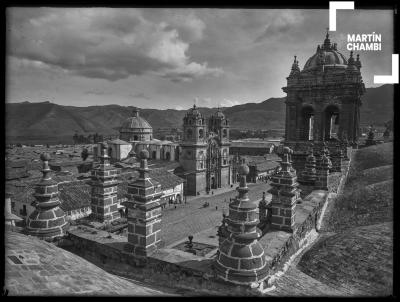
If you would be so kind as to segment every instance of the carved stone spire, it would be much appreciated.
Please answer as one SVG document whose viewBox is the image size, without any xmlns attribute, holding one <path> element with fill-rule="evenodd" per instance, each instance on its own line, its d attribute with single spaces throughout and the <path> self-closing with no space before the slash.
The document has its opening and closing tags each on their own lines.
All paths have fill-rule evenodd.
<svg viewBox="0 0 400 302">
<path fill-rule="evenodd" d="M 292 65 L 290 76 L 296 75 L 296 74 L 300 73 L 300 70 L 297 59 L 297 58 L 296 54 L 294 57 L 294 61 Z"/>
<path fill-rule="evenodd" d="M 226 281 L 238 284 L 250 284 L 254 282 L 262 282 L 267 276 L 267 271 L 264 249 L 258 241 L 261 235 L 261 231 L 257 226 L 259 222 L 257 211 L 257 203 L 249 200 L 248 189 L 246 182 L 246 176 L 249 172 L 248 165 L 241 165 L 239 169 L 240 177 L 240 184 L 237 189 L 238 195 L 233 202 L 229 204 L 229 215 L 226 220 L 228 225 L 229 236 L 220 243 L 218 253 L 215 265 L 215 269 L 218 277 Z"/>
<path fill-rule="evenodd" d="M 359 54 L 357 54 L 357 58 L 355 64 L 359 70 L 361 69 L 362 65 L 361 66 L 361 61 L 359 59 Z"/>
<path fill-rule="evenodd" d="M 331 42 L 329 38 L 329 30 L 327 27 L 327 30 L 326 37 L 324 41 L 323 48 L 325 50 L 329 50 L 331 47 Z"/>
<path fill-rule="evenodd" d="M 37 236 L 39 238 L 48 240 L 65 235 L 65 232 L 68 227 L 68 223 L 64 211 L 59 206 L 61 203 L 59 199 L 58 183 L 51 178 L 49 164 L 50 156 L 48 153 L 44 153 L 39 157 L 43 162 L 42 177 L 41 181 L 36 186 L 34 196 L 36 200 L 34 204 L 35 208 L 34 212 L 28 217 L 26 230 L 29 235 Z"/>
</svg>

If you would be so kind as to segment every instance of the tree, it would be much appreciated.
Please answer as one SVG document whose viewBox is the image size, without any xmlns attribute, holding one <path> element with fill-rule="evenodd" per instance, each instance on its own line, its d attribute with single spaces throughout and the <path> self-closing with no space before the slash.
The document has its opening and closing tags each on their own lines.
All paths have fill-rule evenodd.
<svg viewBox="0 0 400 302">
<path fill-rule="evenodd" d="M 83 160 L 84 161 L 88 158 L 89 154 L 88 149 L 86 148 L 84 148 L 81 153 L 81 157 Z"/>
</svg>

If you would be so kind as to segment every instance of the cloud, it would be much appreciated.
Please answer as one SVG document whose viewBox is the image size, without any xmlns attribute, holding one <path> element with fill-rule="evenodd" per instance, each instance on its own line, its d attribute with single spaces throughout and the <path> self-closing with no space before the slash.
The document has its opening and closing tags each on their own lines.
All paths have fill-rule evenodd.
<svg viewBox="0 0 400 302">
<path fill-rule="evenodd" d="M 105 91 L 97 89 L 93 89 L 91 90 L 83 92 L 86 94 L 97 95 L 102 95 L 109 94 L 105 92 Z"/>
<path fill-rule="evenodd" d="M 182 10 L 166 10 L 164 14 L 164 18 L 166 25 L 167 23 L 167 28 L 171 29 L 175 29 L 179 32 L 179 36 L 184 40 L 190 42 L 196 42 L 202 40 L 205 27 L 206 27 L 204 22 L 196 16 L 194 12 L 186 9 Z"/>
<path fill-rule="evenodd" d="M 271 17 L 271 21 L 266 25 L 264 32 L 255 39 L 255 43 L 262 42 L 271 37 L 286 33 L 303 22 L 304 20 L 304 16 L 301 11 L 289 10 L 281 10 L 275 14 Z"/>
<path fill-rule="evenodd" d="M 13 8 L 8 10 L 8 34 L 7 53 L 12 56 L 62 68 L 70 73 L 90 78 L 98 78 L 114 81 L 127 78 L 132 75 L 155 74 L 175 82 L 190 81 L 199 77 L 221 75 L 222 69 L 218 68 L 209 68 L 207 62 L 200 63 L 192 61 L 188 53 L 190 43 L 202 39 L 205 25 L 199 18 L 190 19 L 190 14 L 186 16 L 178 15 L 171 17 L 169 23 L 152 21 L 145 18 L 140 10 L 132 9 L 90 8 L 34 8 L 27 9 Z"/>
<path fill-rule="evenodd" d="M 148 100 L 152 99 L 151 98 L 143 93 L 141 92 L 133 94 L 129 94 L 130 97 L 143 99 Z"/>
<path fill-rule="evenodd" d="M 220 104 L 221 107 L 230 107 L 241 104 L 239 101 L 235 100 L 223 99 L 221 103 Z"/>
</svg>

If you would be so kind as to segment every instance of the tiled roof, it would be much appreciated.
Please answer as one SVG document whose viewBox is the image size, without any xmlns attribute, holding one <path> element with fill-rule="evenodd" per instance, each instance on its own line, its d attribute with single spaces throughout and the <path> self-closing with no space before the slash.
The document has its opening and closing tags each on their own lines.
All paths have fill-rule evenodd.
<svg viewBox="0 0 400 302">
<path fill-rule="evenodd" d="M 184 182 L 184 180 L 174 174 L 169 172 L 162 168 L 158 169 L 154 169 L 150 170 L 149 174 L 150 178 L 151 178 L 157 181 L 161 184 L 162 190 L 173 188 L 178 185 Z M 138 176 L 138 171 L 133 171 L 125 173 L 121 176 L 121 183 L 118 187 L 118 198 L 126 197 L 125 196 L 127 192 L 128 183 L 134 181 Z"/>
<path fill-rule="evenodd" d="M 26 168 L 14 168 L 6 167 L 5 172 L 5 176 L 7 180 L 17 179 L 27 177 L 30 175 L 27 172 Z"/>
<path fill-rule="evenodd" d="M 271 146 L 275 146 L 276 144 L 268 142 L 264 143 L 260 142 L 254 142 L 248 141 L 250 142 L 231 142 L 231 148 L 233 147 L 250 148 L 268 148 L 268 150 Z"/>
<path fill-rule="evenodd" d="M 60 192 L 59 196 L 61 203 L 60 207 L 65 211 L 69 211 L 78 209 L 90 206 L 91 200 L 91 187 L 83 181 L 74 181 L 76 182 L 64 183 L 59 185 L 59 192 Z"/>
<path fill-rule="evenodd" d="M 130 145 L 130 143 L 120 139 L 116 139 L 112 140 L 106 142 L 108 143 L 114 144 L 125 145 Z"/>
<path fill-rule="evenodd" d="M 279 167 L 279 163 L 274 161 L 264 161 L 260 162 L 256 162 L 258 163 L 253 162 L 249 162 L 249 165 L 256 165 L 257 170 L 260 172 L 269 171 L 267 170 L 275 169 L 278 165 Z"/>
<path fill-rule="evenodd" d="M 6 160 L 5 162 L 5 166 L 7 167 L 18 168 L 27 166 L 28 162 L 27 160 L 22 159 L 19 159 L 15 160 Z"/>
<path fill-rule="evenodd" d="M 150 159 L 152 160 L 148 160 L 148 165 L 150 169 L 155 169 L 162 168 L 166 170 L 173 170 L 179 166 L 180 166 L 179 162 L 175 161 L 156 160 Z"/>
<path fill-rule="evenodd" d="M 184 182 L 184 180 L 176 175 L 172 173 L 171 173 L 166 170 L 162 168 L 158 168 L 160 169 L 154 169 L 149 172 L 149 176 L 157 181 L 161 184 L 163 190 L 165 189 L 172 188 Z"/>
</svg>

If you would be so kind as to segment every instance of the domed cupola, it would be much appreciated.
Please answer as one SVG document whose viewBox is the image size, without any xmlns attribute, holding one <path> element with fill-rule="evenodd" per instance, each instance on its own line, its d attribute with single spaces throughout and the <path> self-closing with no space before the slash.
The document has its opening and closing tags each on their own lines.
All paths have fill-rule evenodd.
<svg viewBox="0 0 400 302">
<path fill-rule="evenodd" d="M 309 70 L 318 69 L 322 65 L 332 65 L 343 68 L 347 66 L 347 61 L 344 55 L 340 53 L 337 49 L 337 44 L 335 43 L 332 44 L 329 38 L 329 34 L 327 33 L 323 44 L 317 46 L 317 50 L 315 54 L 307 60 L 304 66 L 303 70 Z"/>
<path fill-rule="evenodd" d="M 151 125 L 143 118 L 139 114 L 139 108 L 134 107 L 132 111 L 132 115 L 123 122 L 120 128 L 120 139 L 127 141 L 141 141 L 152 140 L 152 136 L 153 130 Z"/>
<path fill-rule="evenodd" d="M 184 124 L 190 124 L 188 125 L 194 124 L 192 125 L 199 124 L 201 125 L 204 124 L 204 117 L 194 103 L 193 107 L 188 110 L 184 118 Z"/>
</svg>

